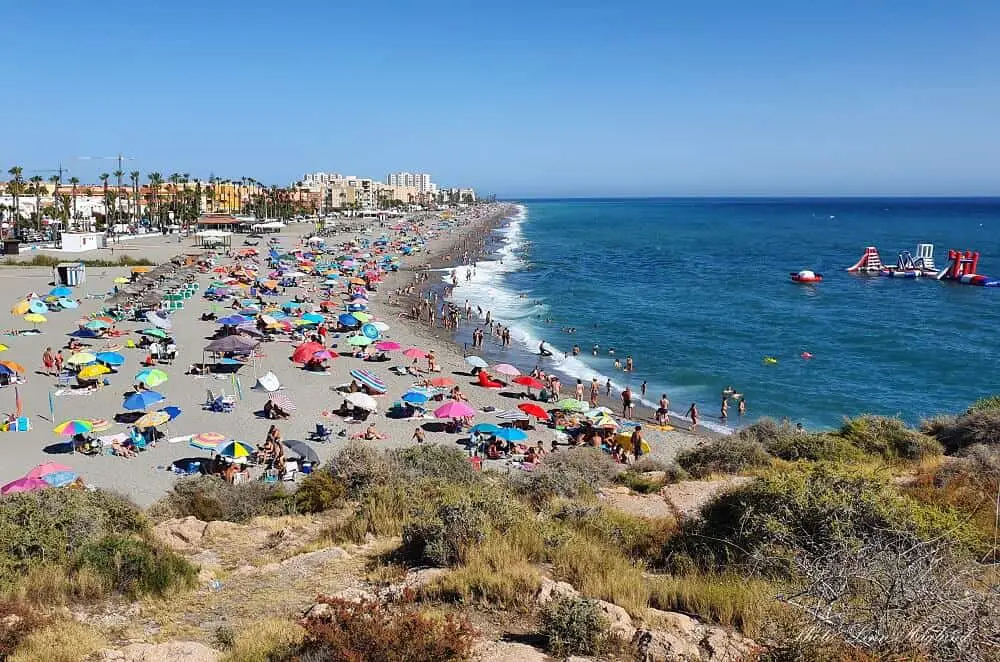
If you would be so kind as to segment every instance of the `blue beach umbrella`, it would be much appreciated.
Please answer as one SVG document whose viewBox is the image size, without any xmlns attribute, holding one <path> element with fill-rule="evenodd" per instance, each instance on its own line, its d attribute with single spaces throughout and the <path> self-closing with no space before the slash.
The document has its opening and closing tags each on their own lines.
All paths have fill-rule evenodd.
<svg viewBox="0 0 1000 662">
<path fill-rule="evenodd" d="M 360 321 L 355 317 L 349 314 L 342 314 L 338 317 L 338 321 L 344 326 L 349 327 L 355 327 L 359 325 Z"/>
<path fill-rule="evenodd" d="M 418 405 L 426 403 L 429 399 L 427 395 L 423 393 L 413 391 L 409 391 L 402 396 L 401 400 L 410 404 L 414 404 Z"/>
<path fill-rule="evenodd" d="M 166 406 L 158 411 L 165 413 L 169 416 L 171 421 L 177 418 L 182 412 L 180 408 L 176 406 Z"/>
<path fill-rule="evenodd" d="M 100 352 L 95 355 L 98 362 L 113 366 L 118 366 L 123 364 L 126 358 L 121 354 L 116 352 L 112 352 Z"/>
<path fill-rule="evenodd" d="M 0 375 L 9 375 L 14 374 L 13 371 L 4 365 L 0 364 Z"/>
<path fill-rule="evenodd" d="M 241 315 L 232 315 L 219 319 L 217 322 L 218 325 L 229 326 L 237 326 L 242 323 L 248 321 L 248 318 Z"/>
<path fill-rule="evenodd" d="M 522 430 L 515 428 L 501 428 L 493 434 L 497 438 L 505 441 L 512 442 L 525 441 L 528 437 L 527 433 Z"/>
<path fill-rule="evenodd" d="M 325 321 L 324 316 L 316 313 L 307 313 L 302 315 L 302 319 L 311 323 L 315 324 L 319 324 Z"/>
<path fill-rule="evenodd" d="M 33 299 L 29 305 L 29 310 L 34 313 L 41 314 L 48 312 L 48 307 L 45 302 L 39 299 Z"/>
<path fill-rule="evenodd" d="M 60 297 L 67 297 L 72 295 L 73 291 L 68 287 L 63 286 L 59 286 L 51 290 L 49 294 L 53 296 Z"/>
<path fill-rule="evenodd" d="M 79 307 L 79 304 L 74 300 L 67 298 L 59 298 L 58 302 L 60 306 L 66 309 L 74 309 Z"/>
<path fill-rule="evenodd" d="M 144 410 L 153 405 L 163 401 L 166 399 L 160 392 L 143 390 L 129 396 L 124 400 L 123 407 L 128 410 Z"/>
<path fill-rule="evenodd" d="M 380 335 L 380 331 L 375 325 L 368 323 L 370 324 L 364 324 L 361 329 L 362 333 L 367 337 L 373 340 L 377 339 Z"/>
<path fill-rule="evenodd" d="M 470 429 L 470 433 L 492 435 L 494 435 L 502 429 L 495 424 L 487 423 L 481 423 L 475 425 Z"/>
</svg>

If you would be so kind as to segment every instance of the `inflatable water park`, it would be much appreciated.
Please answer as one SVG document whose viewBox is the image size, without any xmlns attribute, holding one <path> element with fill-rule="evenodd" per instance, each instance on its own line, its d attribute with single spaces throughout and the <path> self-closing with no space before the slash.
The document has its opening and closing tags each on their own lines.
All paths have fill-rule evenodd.
<svg viewBox="0 0 1000 662">
<path fill-rule="evenodd" d="M 920 278 L 931 278 L 937 280 L 986 287 L 1000 287 L 1000 279 L 996 279 L 977 273 L 980 256 L 978 251 L 967 250 L 963 251 L 951 249 L 948 253 L 948 261 L 943 268 L 937 268 L 933 258 L 934 248 L 933 244 L 923 243 L 917 246 L 916 258 L 908 251 L 900 251 L 895 265 L 885 265 L 882 261 L 877 247 L 873 246 L 866 247 L 862 256 L 847 272 L 860 275 L 876 275 L 884 277 L 913 279 Z"/>
</svg>

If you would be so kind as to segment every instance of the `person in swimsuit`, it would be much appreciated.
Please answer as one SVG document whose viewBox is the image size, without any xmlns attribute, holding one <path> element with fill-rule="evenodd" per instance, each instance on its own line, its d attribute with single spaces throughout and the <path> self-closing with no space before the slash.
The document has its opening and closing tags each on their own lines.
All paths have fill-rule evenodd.
<svg viewBox="0 0 1000 662">
<path fill-rule="evenodd" d="M 623 418 L 631 418 L 632 408 L 632 392 L 630 386 L 626 386 L 625 390 L 622 392 L 621 397 L 623 405 Z"/>
<path fill-rule="evenodd" d="M 659 401 L 656 415 L 657 425 L 666 425 L 668 421 L 669 401 L 665 393 L 662 393 Z"/>
<path fill-rule="evenodd" d="M 728 399 L 723 399 L 721 404 L 720 415 L 720 421 L 726 422 L 728 415 Z"/>
<path fill-rule="evenodd" d="M 742 418 L 746 412 L 746 403 L 745 398 L 741 397 L 738 402 L 738 418 Z"/>
<path fill-rule="evenodd" d="M 690 430 L 693 431 L 697 430 L 699 414 L 696 403 L 692 403 L 688 410 L 687 409 L 686 415 L 689 415 L 692 423 Z"/>
</svg>

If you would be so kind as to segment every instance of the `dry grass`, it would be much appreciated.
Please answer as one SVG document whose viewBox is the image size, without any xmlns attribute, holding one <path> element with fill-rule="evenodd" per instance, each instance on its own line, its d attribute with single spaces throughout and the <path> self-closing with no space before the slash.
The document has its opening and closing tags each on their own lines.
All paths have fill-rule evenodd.
<svg viewBox="0 0 1000 662">
<path fill-rule="evenodd" d="M 232 647 L 221 657 L 220 662 L 268 662 L 279 657 L 282 652 L 301 642 L 305 634 L 304 630 L 293 621 L 270 618 L 247 623 L 236 629 L 241 633 L 236 639 Z"/>
<path fill-rule="evenodd" d="M 531 609 L 540 586 L 541 578 L 540 572 L 520 554 L 519 550 L 503 537 L 494 535 L 471 552 L 466 563 L 425 588 L 421 597 L 485 606 L 502 610 L 526 613 Z"/>
<path fill-rule="evenodd" d="M 97 601 L 107 596 L 108 591 L 102 578 L 92 568 L 84 567 L 71 574 L 62 565 L 39 565 L 29 569 L 22 579 L 5 590 L 3 598 L 12 601 L 41 606 L 60 606 L 76 602 L 88 603 Z"/>
<path fill-rule="evenodd" d="M 617 604 L 633 615 L 642 615 L 647 607 L 649 598 L 649 586 L 644 577 L 643 566 L 626 558 L 617 550 L 580 536 L 575 536 L 550 553 L 554 576 L 558 579 L 570 583 L 584 596 L 603 600 Z"/>
<path fill-rule="evenodd" d="M 71 620 L 67 620 L 50 624 L 30 633 L 21 643 L 13 655 L 9 658 L 10 662 L 78 662 L 106 645 L 106 642 L 97 629 Z"/>
<path fill-rule="evenodd" d="M 735 628 L 752 637 L 759 636 L 762 626 L 778 605 L 774 598 L 774 587 L 763 581 L 747 579 L 736 575 L 688 575 L 684 576 L 658 577 L 651 581 L 650 606 L 663 611 L 676 611 L 693 615 L 703 620 Z"/>
</svg>

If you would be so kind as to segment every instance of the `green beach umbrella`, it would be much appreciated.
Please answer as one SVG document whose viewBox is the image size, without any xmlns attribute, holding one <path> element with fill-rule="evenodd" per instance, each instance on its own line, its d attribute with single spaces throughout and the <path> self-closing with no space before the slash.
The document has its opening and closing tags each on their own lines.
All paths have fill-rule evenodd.
<svg viewBox="0 0 1000 662">
<path fill-rule="evenodd" d="M 585 412 L 589 407 L 588 403 L 572 398 L 567 398 L 561 400 L 556 403 L 556 407 L 561 410 L 571 412 Z"/>
<path fill-rule="evenodd" d="M 156 337 L 161 338 L 166 338 L 167 334 L 164 330 L 157 328 L 148 328 L 140 331 L 139 333 L 144 335 Z"/>
<path fill-rule="evenodd" d="M 349 338 L 347 342 L 353 346 L 366 346 L 374 342 L 374 340 L 364 335 L 357 335 Z"/>
</svg>

